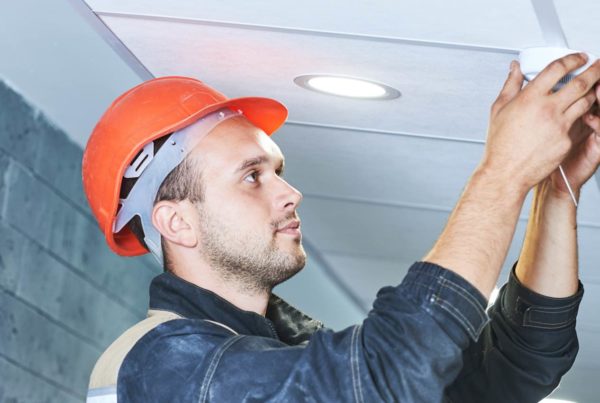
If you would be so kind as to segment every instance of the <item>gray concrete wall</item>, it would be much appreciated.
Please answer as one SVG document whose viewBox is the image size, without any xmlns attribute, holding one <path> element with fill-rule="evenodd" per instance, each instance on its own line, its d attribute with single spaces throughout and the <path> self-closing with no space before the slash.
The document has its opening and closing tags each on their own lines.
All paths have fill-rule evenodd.
<svg viewBox="0 0 600 403">
<path fill-rule="evenodd" d="M 131 259 L 120 258 L 110 252 L 87 206 L 81 183 L 81 164 L 82 150 L 12 89 L 0 80 L 0 402 L 76 402 L 84 399 L 89 375 L 97 357 L 122 331 L 144 316 L 147 305 L 148 282 L 160 271 L 149 256 Z"/>
</svg>

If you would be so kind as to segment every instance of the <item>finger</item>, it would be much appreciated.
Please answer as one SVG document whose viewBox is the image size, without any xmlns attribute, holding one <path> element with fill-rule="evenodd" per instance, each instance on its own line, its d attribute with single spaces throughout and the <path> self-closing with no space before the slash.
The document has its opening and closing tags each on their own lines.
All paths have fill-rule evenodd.
<svg viewBox="0 0 600 403">
<path fill-rule="evenodd" d="M 538 74 L 531 83 L 530 87 L 541 93 L 546 94 L 550 93 L 552 89 L 558 82 L 561 79 L 570 72 L 584 65 L 587 61 L 587 55 L 580 53 L 574 53 L 561 58 L 554 61 Z"/>
<path fill-rule="evenodd" d="M 595 132 L 597 136 L 600 136 L 600 118 L 594 114 L 590 113 L 589 113 L 584 116 L 584 123 L 591 129 Z"/>
<path fill-rule="evenodd" d="M 519 61 L 512 60 L 510 67 L 510 71 L 508 76 L 492 108 L 494 112 L 501 109 L 517 95 L 521 90 L 524 81 L 524 77 L 520 69 Z"/>
<path fill-rule="evenodd" d="M 580 187 L 589 177 L 596 168 L 600 157 L 600 149 L 598 146 L 598 140 L 596 134 L 592 134 L 585 137 L 582 142 L 574 147 L 572 151 L 566 159 L 561 164 L 572 186 Z"/>
<path fill-rule="evenodd" d="M 588 91 L 586 95 L 578 100 L 574 103 L 564 112 L 565 116 L 571 126 L 579 117 L 581 117 L 590 110 L 597 101 L 596 93 L 593 89 Z"/>
<path fill-rule="evenodd" d="M 600 78 L 600 60 L 597 60 L 587 69 L 564 86 L 561 90 L 551 96 L 558 98 L 563 110 L 567 109 L 576 101 L 586 94 L 592 89 L 595 94 L 596 92 L 596 88 L 594 88 Z"/>
</svg>

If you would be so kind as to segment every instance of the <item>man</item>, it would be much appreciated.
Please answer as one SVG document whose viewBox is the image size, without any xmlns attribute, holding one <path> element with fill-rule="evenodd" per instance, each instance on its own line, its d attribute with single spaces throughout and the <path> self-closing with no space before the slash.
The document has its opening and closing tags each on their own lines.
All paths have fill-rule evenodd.
<svg viewBox="0 0 600 403">
<path fill-rule="evenodd" d="M 151 284 L 149 317 L 123 334 L 101 357 L 91 375 L 89 401 L 118 397 L 119 402 L 182 401 L 399 402 L 536 402 L 552 391 L 572 364 L 578 349 L 574 323 L 582 293 L 577 273 L 575 209 L 556 169 L 562 162 L 576 195 L 600 162 L 600 140 L 590 129 L 600 133 L 600 119 L 590 112 L 596 102 L 600 63 L 596 63 L 556 94 L 551 90 L 563 76 L 585 64 L 583 55 L 570 55 L 552 64 L 522 90 L 523 77 L 515 63 L 492 111 L 485 153 L 431 252 L 412 267 L 400 286 L 381 289 L 365 322 L 336 333 L 302 314 L 271 293 L 272 288 L 301 270 L 306 260 L 296 210 L 303 196 L 282 178 L 284 162 L 282 153 L 269 136 L 285 121 L 286 109 L 276 101 L 260 98 L 228 99 L 196 80 L 169 76 L 143 83 L 118 98 L 100 120 L 85 149 L 83 167 L 84 186 L 93 211 L 112 249 L 123 256 L 152 252 L 164 265 L 166 272 L 156 277 Z M 484 309 L 506 256 L 526 193 L 537 184 L 535 198 L 521 257 L 488 317 Z"/>
</svg>

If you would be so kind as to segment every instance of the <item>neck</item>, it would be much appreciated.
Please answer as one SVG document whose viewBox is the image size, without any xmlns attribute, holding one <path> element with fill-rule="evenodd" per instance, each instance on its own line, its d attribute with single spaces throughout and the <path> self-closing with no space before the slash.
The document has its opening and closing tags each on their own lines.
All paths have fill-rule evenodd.
<svg viewBox="0 0 600 403">
<path fill-rule="evenodd" d="M 200 262 L 200 264 L 195 263 L 193 268 L 178 264 L 174 264 L 172 270 L 173 274 L 191 283 L 215 293 L 240 309 L 257 313 L 262 316 L 266 315 L 267 306 L 271 292 L 266 290 L 261 291 L 242 283 L 231 278 L 224 278 L 214 269 L 204 262 Z"/>
</svg>

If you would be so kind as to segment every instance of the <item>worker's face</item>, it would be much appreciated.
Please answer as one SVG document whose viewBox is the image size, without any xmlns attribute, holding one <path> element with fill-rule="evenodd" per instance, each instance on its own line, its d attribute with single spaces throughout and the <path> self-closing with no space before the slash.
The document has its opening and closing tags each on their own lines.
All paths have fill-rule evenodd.
<svg viewBox="0 0 600 403">
<path fill-rule="evenodd" d="M 286 182 L 281 175 L 284 163 L 283 156 L 278 146 L 261 130 L 252 125 L 244 117 L 234 117 L 220 124 L 193 150 L 192 155 L 198 163 L 205 199 L 197 205 L 198 215 L 196 225 L 200 240 L 199 251 L 208 261 L 226 277 L 233 278 L 250 287 L 262 290 L 269 289 L 291 277 L 305 266 L 306 255 L 302 245 L 302 236 L 299 230 L 283 232 L 277 231 L 294 220 L 299 220 L 296 210 L 302 198 L 302 194 Z"/>
</svg>

